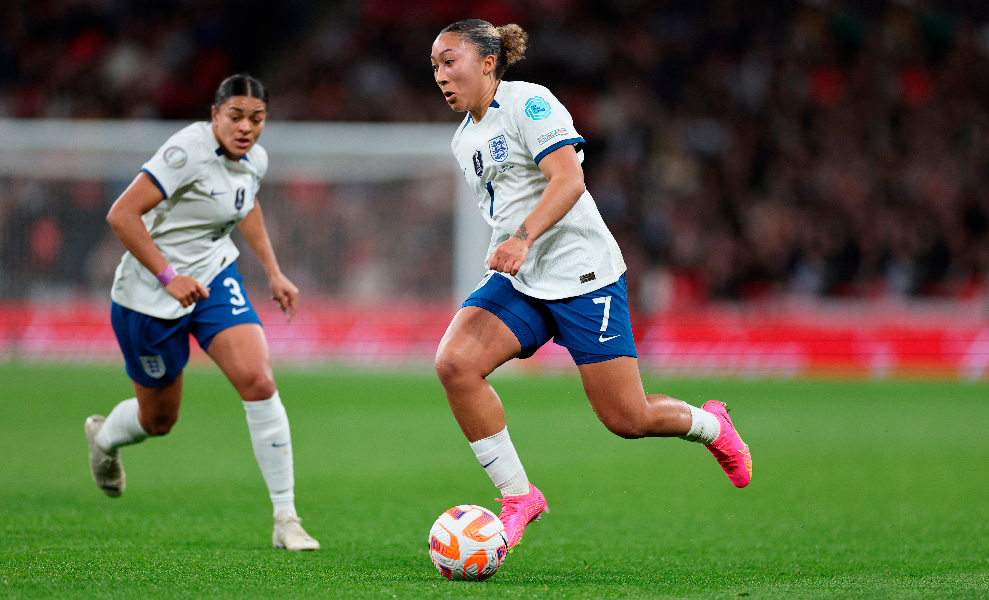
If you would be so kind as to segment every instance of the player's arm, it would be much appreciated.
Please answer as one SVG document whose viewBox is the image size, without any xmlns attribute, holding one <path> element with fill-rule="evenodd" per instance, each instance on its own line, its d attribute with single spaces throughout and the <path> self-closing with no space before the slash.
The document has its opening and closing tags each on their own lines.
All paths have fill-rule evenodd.
<svg viewBox="0 0 989 600">
<path fill-rule="evenodd" d="M 106 218 L 109 225 L 124 246 L 143 266 L 156 275 L 162 273 L 170 264 L 154 243 L 141 217 L 164 199 L 162 192 L 147 174 L 142 170 L 111 207 Z M 193 278 L 179 274 L 165 285 L 166 291 L 184 307 L 210 295 L 208 289 Z"/>
<path fill-rule="evenodd" d="M 260 204 L 255 200 L 255 205 L 239 225 L 239 229 L 250 247 L 261 263 L 268 277 L 273 299 L 277 301 L 280 307 L 290 322 L 296 311 L 298 298 L 298 288 L 281 272 L 266 229 Z"/>
<path fill-rule="evenodd" d="M 536 206 L 510 238 L 499 245 L 487 260 L 489 268 L 514 275 L 518 273 L 527 256 L 529 249 L 538 237 L 565 216 L 575 205 L 585 190 L 584 175 L 576 150 L 573 145 L 565 145 L 546 155 L 539 163 L 539 167 L 547 180 L 547 184 Z"/>
</svg>

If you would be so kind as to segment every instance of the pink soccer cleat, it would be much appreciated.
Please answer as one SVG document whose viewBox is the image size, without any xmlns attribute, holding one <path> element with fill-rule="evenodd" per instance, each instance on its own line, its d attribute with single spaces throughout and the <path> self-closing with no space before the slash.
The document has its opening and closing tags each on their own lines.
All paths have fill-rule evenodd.
<svg viewBox="0 0 989 600">
<path fill-rule="evenodd" d="M 537 488 L 530 483 L 528 493 L 524 495 L 507 496 L 503 499 L 495 499 L 503 503 L 501 513 L 499 517 L 505 527 L 507 538 L 507 546 L 510 551 L 520 540 L 527 524 L 541 518 L 541 512 L 549 512 L 545 497 Z"/>
<path fill-rule="evenodd" d="M 705 446 L 714 456 L 725 472 L 731 482 L 738 488 L 744 487 L 750 483 L 752 472 L 752 463 L 749 449 L 739 436 L 729 416 L 726 405 L 721 401 L 711 400 L 702 405 L 702 410 L 713 414 L 718 420 L 721 426 L 721 430 L 717 439 L 711 444 Z"/>
</svg>

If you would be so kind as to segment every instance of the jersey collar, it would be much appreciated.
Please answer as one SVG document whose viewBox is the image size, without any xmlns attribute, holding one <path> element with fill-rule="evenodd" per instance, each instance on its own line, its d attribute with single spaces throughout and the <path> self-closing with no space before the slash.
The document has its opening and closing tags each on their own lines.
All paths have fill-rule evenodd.
<svg viewBox="0 0 989 600">
<path fill-rule="evenodd" d="M 489 105 L 489 108 L 500 108 L 500 105 L 494 97 Z M 472 119 L 469 113 L 461 130 L 462 132 L 472 121 Z"/>
<path fill-rule="evenodd" d="M 216 150 L 215 151 L 216 156 L 221 157 L 222 157 L 224 153 L 223 154 L 222 146 L 217 146 Z M 250 162 L 246 154 L 243 156 L 239 160 L 247 161 L 245 162 Z"/>
</svg>

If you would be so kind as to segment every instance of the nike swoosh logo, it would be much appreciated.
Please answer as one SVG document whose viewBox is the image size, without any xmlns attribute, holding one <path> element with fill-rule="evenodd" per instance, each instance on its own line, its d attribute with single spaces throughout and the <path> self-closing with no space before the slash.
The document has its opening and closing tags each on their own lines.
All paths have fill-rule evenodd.
<svg viewBox="0 0 989 600">
<path fill-rule="evenodd" d="M 281 444 L 273 442 L 272 443 L 272 447 L 274 447 L 276 448 L 288 446 L 291 443 L 289 442 L 281 443 Z"/>
<path fill-rule="evenodd" d="M 499 457 L 495 457 L 496 458 L 486 464 L 482 465 L 482 468 L 486 468 L 495 462 Z"/>
<path fill-rule="evenodd" d="M 211 190 L 210 195 L 212 197 L 213 197 L 226 193 L 226 191 L 219 191 Z"/>
<path fill-rule="evenodd" d="M 613 339 L 614 339 L 621 336 L 620 335 L 616 335 L 605 338 L 602 334 L 602 336 L 599 336 L 599 342 L 604 343 Z"/>
<path fill-rule="evenodd" d="M 232 310 L 232 314 L 234 315 L 238 315 L 250 310 L 250 307 L 244 307 L 240 308 L 233 308 Z"/>
</svg>

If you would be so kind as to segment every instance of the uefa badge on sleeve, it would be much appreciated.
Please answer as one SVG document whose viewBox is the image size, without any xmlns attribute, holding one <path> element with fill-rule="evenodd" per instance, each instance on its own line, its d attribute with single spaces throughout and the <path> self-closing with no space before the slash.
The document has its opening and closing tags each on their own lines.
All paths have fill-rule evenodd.
<svg viewBox="0 0 989 600">
<path fill-rule="evenodd" d="M 187 154 L 185 150 L 178 146 L 171 146 L 163 152 L 163 159 L 166 165 L 172 168 L 181 168 L 187 163 Z"/>
<path fill-rule="evenodd" d="M 543 98 L 539 96 L 534 96 L 527 100 L 524 107 L 525 113 L 530 119 L 537 121 L 542 120 L 550 116 L 553 107 Z"/>
</svg>

